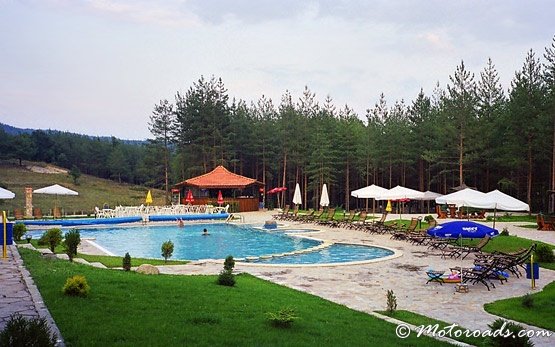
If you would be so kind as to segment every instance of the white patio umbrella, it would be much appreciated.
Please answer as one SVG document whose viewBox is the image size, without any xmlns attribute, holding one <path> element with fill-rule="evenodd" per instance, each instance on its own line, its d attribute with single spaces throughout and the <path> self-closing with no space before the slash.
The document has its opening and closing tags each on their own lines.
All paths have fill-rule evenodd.
<svg viewBox="0 0 555 347">
<path fill-rule="evenodd" d="M 322 189 L 322 192 L 320 200 L 320 206 L 325 207 L 329 206 L 330 203 L 329 198 L 327 186 L 324 182 Z"/>
<path fill-rule="evenodd" d="M 496 215 L 496 210 L 511 211 L 529 211 L 530 209 L 528 204 L 502 192 L 498 190 L 496 190 L 486 193 L 486 200 L 482 202 L 483 208 L 494 208 L 493 227 L 495 229 Z"/>
<path fill-rule="evenodd" d="M 301 192 L 300 187 L 298 183 L 296 183 L 296 185 L 293 198 L 293 203 L 297 205 L 303 204 L 302 203 Z"/>
<path fill-rule="evenodd" d="M 57 184 L 56 184 L 42 188 L 34 190 L 33 193 L 41 194 L 60 195 L 78 195 L 78 192 L 72 190 Z"/>
<path fill-rule="evenodd" d="M 396 187 L 390 189 L 376 198 L 378 200 L 416 200 L 420 199 L 424 196 L 424 192 L 423 192 L 397 185 Z M 399 210 L 399 219 L 401 219 L 401 210 Z"/>
<path fill-rule="evenodd" d="M 436 203 L 441 204 L 453 204 L 459 207 L 463 206 L 470 207 L 481 207 L 475 205 L 486 200 L 486 194 L 482 192 L 469 188 L 468 188 L 449 194 L 441 196 L 435 199 Z"/>
<path fill-rule="evenodd" d="M 6 189 L 0 187 L 0 199 L 12 199 L 15 197 L 15 193 L 12 192 Z"/>
<path fill-rule="evenodd" d="M 387 189 L 377 185 L 373 184 L 372 185 L 352 191 L 350 195 L 357 198 L 374 199 L 372 213 L 374 217 L 375 211 L 375 201 L 377 197 L 386 192 L 387 192 Z"/>
<path fill-rule="evenodd" d="M 56 196 L 56 200 L 58 200 L 58 196 L 63 195 L 73 196 L 77 196 L 78 192 L 72 190 L 57 184 L 56 184 L 42 188 L 34 190 L 33 193 L 40 194 L 45 194 L 54 195 Z"/>
<path fill-rule="evenodd" d="M 425 191 L 423 197 L 419 199 L 414 199 L 417 200 L 427 201 L 427 213 L 430 213 L 430 201 L 434 200 L 437 198 L 442 196 L 442 194 L 430 191 Z"/>
</svg>

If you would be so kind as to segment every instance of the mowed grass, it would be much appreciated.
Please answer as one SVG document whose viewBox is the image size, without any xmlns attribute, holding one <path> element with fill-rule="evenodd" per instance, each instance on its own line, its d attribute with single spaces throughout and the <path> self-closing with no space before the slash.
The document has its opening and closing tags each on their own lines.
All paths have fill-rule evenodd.
<svg viewBox="0 0 555 347">
<path fill-rule="evenodd" d="M 555 282 L 551 282 L 540 292 L 531 294 L 533 301 L 533 307 L 525 307 L 522 303 L 524 297 L 511 298 L 497 301 L 484 305 L 485 310 L 490 313 L 503 317 L 535 326 L 555 331 Z"/>
<path fill-rule="evenodd" d="M 271 283 L 246 274 L 238 275 L 235 288 L 216 285 L 216 276 L 198 276 L 144 275 L 133 272 L 98 269 L 65 261 L 44 259 L 35 251 L 20 249 L 24 261 L 40 291 L 67 344 L 73 346 L 305 346 L 359 346 L 366 345 L 397 346 L 442 346 L 447 344 L 427 337 L 400 339 L 395 336 L 396 326 L 371 316 L 305 293 Z M 61 289 L 67 278 L 77 274 L 85 276 L 91 288 L 90 296 L 86 298 L 67 297 L 62 294 Z M 266 312 L 275 312 L 284 308 L 294 308 L 298 318 L 289 329 L 274 328 L 267 319 Z"/>
<path fill-rule="evenodd" d="M 15 208 L 25 209 L 25 187 L 36 189 L 55 184 L 61 185 L 78 192 L 79 196 L 58 196 L 39 194 L 33 194 L 33 206 L 41 208 L 44 215 L 48 215 L 55 205 L 62 207 L 65 214 L 93 214 L 95 206 L 101 207 L 106 203 L 112 208 L 118 205 L 131 205 L 138 206 L 144 203 L 148 189 L 150 189 L 154 200 L 152 205 L 164 205 L 164 192 L 160 190 L 120 183 L 84 174 L 79 178 L 79 185 L 74 185 L 72 177 L 68 174 L 58 174 L 38 173 L 27 169 L 25 165 L 47 166 L 43 163 L 25 162 L 23 166 L 2 162 L 0 166 L 0 182 L 17 195 L 13 199 L 1 201 L 0 210 L 8 210 L 11 217 Z"/>
</svg>

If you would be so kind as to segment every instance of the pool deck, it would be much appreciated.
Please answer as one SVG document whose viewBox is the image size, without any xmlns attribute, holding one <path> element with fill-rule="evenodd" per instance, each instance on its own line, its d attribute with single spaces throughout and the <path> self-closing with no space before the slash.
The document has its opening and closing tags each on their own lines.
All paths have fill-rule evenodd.
<svg viewBox="0 0 555 347">
<path fill-rule="evenodd" d="M 424 246 L 411 245 L 405 241 L 390 240 L 390 235 L 376 235 L 354 230 L 317 226 L 322 232 L 309 235 L 330 242 L 349 242 L 390 247 L 401 252 L 401 256 L 393 259 L 365 264 L 334 266 L 282 266 L 278 267 L 252 263 L 236 263 L 235 272 L 246 272 L 266 280 L 319 296 L 354 309 L 372 314 L 376 311 L 385 309 L 387 290 L 393 290 L 397 298 L 398 309 L 413 311 L 431 317 L 456 324 L 472 330 L 476 329 L 485 330 L 497 317 L 484 311 L 483 304 L 501 299 L 523 295 L 527 293 L 540 291 L 545 285 L 555 280 L 555 271 L 541 268 L 536 290 L 531 290 L 529 279 L 511 277 L 508 283 L 498 285 L 489 292 L 484 285 L 469 285 L 470 293 L 457 293 L 453 284 L 426 283 L 427 277 L 425 272 L 429 267 L 438 270 L 447 270 L 451 267 L 460 266 L 468 267 L 472 265 L 473 257 L 469 256 L 463 261 L 452 259 L 442 259 L 437 251 L 430 251 Z M 191 275 L 218 274 L 224 265 L 222 260 L 195 261 L 186 265 L 158 266 L 161 273 Z M 13 247 L 8 265 L 2 264 L 7 276 L 27 276 L 26 285 L 22 287 L 20 282 L 4 282 L 4 277 L 0 282 L 0 292 L 12 288 L 20 288 L 20 292 L 26 292 L 28 285 L 33 286 L 31 277 L 22 274 L 27 271 L 19 263 L 19 256 Z M 539 231 L 516 226 L 526 224 L 521 222 L 514 225 L 509 223 L 497 223 L 496 227 L 500 230 L 507 226 L 510 234 L 545 242 L 555 245 L 555 232 Z M 246 224 L 263 225 L 275 212 L 253 212 L 241 214 Z M 84 240 L 78 252 L 94 254 L 104 254 L 91 242 Z M 555 334 L 549 338 L 532 338 L 536 346 L 555 346 Z M 314 224 L 279 222 L 299 228 L 315 229 Z M 4 306 L 4 314 L 16 305 Z M 38 306 L 42 304 L 39 293 L 39 299 L 34 299 Z M 28 295 L 22 295 L 22 300 L 28 300 Z M 398 215 L 391 215 L 390 219 L 396 219 Z M 402 218 L 408 218 L 416 215 L 407 215 Z M 535 331 L 539 328 L 529 327 Z"/>
</svg>

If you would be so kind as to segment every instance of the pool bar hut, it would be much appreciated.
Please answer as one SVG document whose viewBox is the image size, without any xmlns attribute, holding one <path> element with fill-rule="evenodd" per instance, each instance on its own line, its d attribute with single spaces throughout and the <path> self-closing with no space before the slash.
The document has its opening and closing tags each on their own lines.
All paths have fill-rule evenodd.
<svg viewBox="0 0 555 347">
<path fill-rule="evenodd" d="M 172 193 L 174 201 L 178 201 L 182 204 L 205 205 L 218 205 L 218 197 L 220 190 L 223 197 L 223 202 L 222 206 L 229 204 L 232 211 L 237 212 L 258 211 L 261 199 L 260 192 L 263 191 L 263 184 L 255 179 L 250 178 L 233 173 L 229 171 L 223 166 L 218 166 L 213 170 L 205 174 L 185 180 L 173 186 Z M 187 201 L 188 190 L 192 190 L 193 202 Z"/>
</svg>

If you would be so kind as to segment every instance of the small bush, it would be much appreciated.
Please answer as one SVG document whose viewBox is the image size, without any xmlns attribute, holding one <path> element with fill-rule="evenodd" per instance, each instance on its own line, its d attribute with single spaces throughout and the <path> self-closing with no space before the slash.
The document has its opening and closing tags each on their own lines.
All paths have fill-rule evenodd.
<svg viewBox="0 0 555 347">
<path fill-rule="evenodd" d="M 8 347 L 15 346 L 41 346 L 50 347 L 56 346 L 56 342 L 57 338 L 55 334 L 51 332 L 49 327 L 45 318 L 38 318 L 40 317 L 29 319 L 24 318 L 19 314 L 12 314 L 8 320 L 4 330 L 0 331 L 0 346 L 4 346 Z"/>
<path fill-rule="evenodd" d="M 428 215 L 424 217 L 424 219 L 427 223 L 431 223 L 429 222 L 431 221 L 435 218 L 431 215 Z"/>
<path fill-rule="evenodd" d="M 85 276 L 76 275 L 75 276 L 69 277 L 66 282 L 63 288 L 63 294 L 70 296 L 77 296 L 84 297 L 88 296 L 90 291 L 90 287 L 87 282 Z"/>
<path fill-rule="evenodd" d="M 166 263 L 171 256 L 172 256 L 174 249 L 174 245 L 172 241 L 170 239 L 162 244 L 161 250 L 161 254 L 164 258 Z"/>
<path fill-rule="evenodd" d="M 27 228 L 25 224 L 20 223 L 16 223 L 13 227 L 13 236 L 16 241 L 20 241 L 24 234 L 27 232 Z"/>
<path fill-rule="evenodd" d="M 39 244 L 41 244 L 41 240 L 43 245 L 48 245 L 50 250 L 54 253 L 56 246 L 60 244 L 62 240 L 62 233 L 61 229 L 57 228 L 53 228 L 48 230 L 43 234 L 43 235 L 39 241 Z"/>
<path fill-rule="evenodd" d="M 227 256 L 224 262 L 224 270 L 229 271 L 233 271 L 235 264 L 235 263 L 234 259 L 232 255 L 228 255 L 230 256 Z"/>
<path fill-rule="evenodd" d="M 73 261 L 74 256 L 78 255 L 77 254 L 77 250 L 78 246 L 80 243 L 80 234 L 78 230 L 76 229 L 71 229 L 70 231 L 65 234 L 65 237 L 63 243 L 65 250 L 65 252 L 68 256 L 70 261 Z"/>
<path fill-rule="evenodd" d="M 534 305 L 534 300 L 533 296 L 528 293 L 522 297 L 522 306 L 526 307 L 527 308 L 532 308 Z"/>
<path fill-rule="evenodd" d="M 509 236 L 509 231 L 507 227 L 505 227 L 500 234 L 500 236 Z"/>
<path fill-rule="evenodd" d="M 124 256 L 122 264 L 124 270 L 126 271 L 130 271 L 131 267 L 131 258 L 128 252 Z"/>
<path fill-rule="evenodd" d="M 488 325 L 491 331 L 493 336 L 488 337 L 488 345 L 493 346 L 506 347 L 510 347 L 525 346 L 523 347 L 534 346 L 529 339 L 530 338 L 525 335 L 519 338 L 518 333 L 525 329 L 521 326 L 501 319 L 496 319 L 492 324 Z"/>
<path fill-rule="evenodd" d="M 299 318 L 295 314 L 294 309 L 290 308 L 284 308 L 275 313 L 271 312 L 267 312 L 267 316 L 271 324 L 276 327 L 283 328 L 289 328 L 294 320 Z"/>
<path fill-rule="evenodd" d="M 554 258 L 553 250 L 548 245 L 544 244 L 539 244 L 541 245 L 538 245 L 535 252 L 536 256 L 535 255 L 536 259 L 537 262 L 541 262 L 550 263 L 555 261 L 555 256 Z"/>
<path fill-rule="evenodd" d="M 218 278 L 218 283 L 219 285 L 230 286 L 234 286 L 236 282 L 235 277 L 232 273 L 231 271 L 226 270 L 222 270 L 219 275 Z"/>
<path fill-rule="evenodd" d="M 392 290 L 388 290 L 387 293 L 387 306 L 386 311 L 391 314 L 395 312 L 397 308 L 397 304 L 396 297 L 393 291 Z"/>
</svg>

